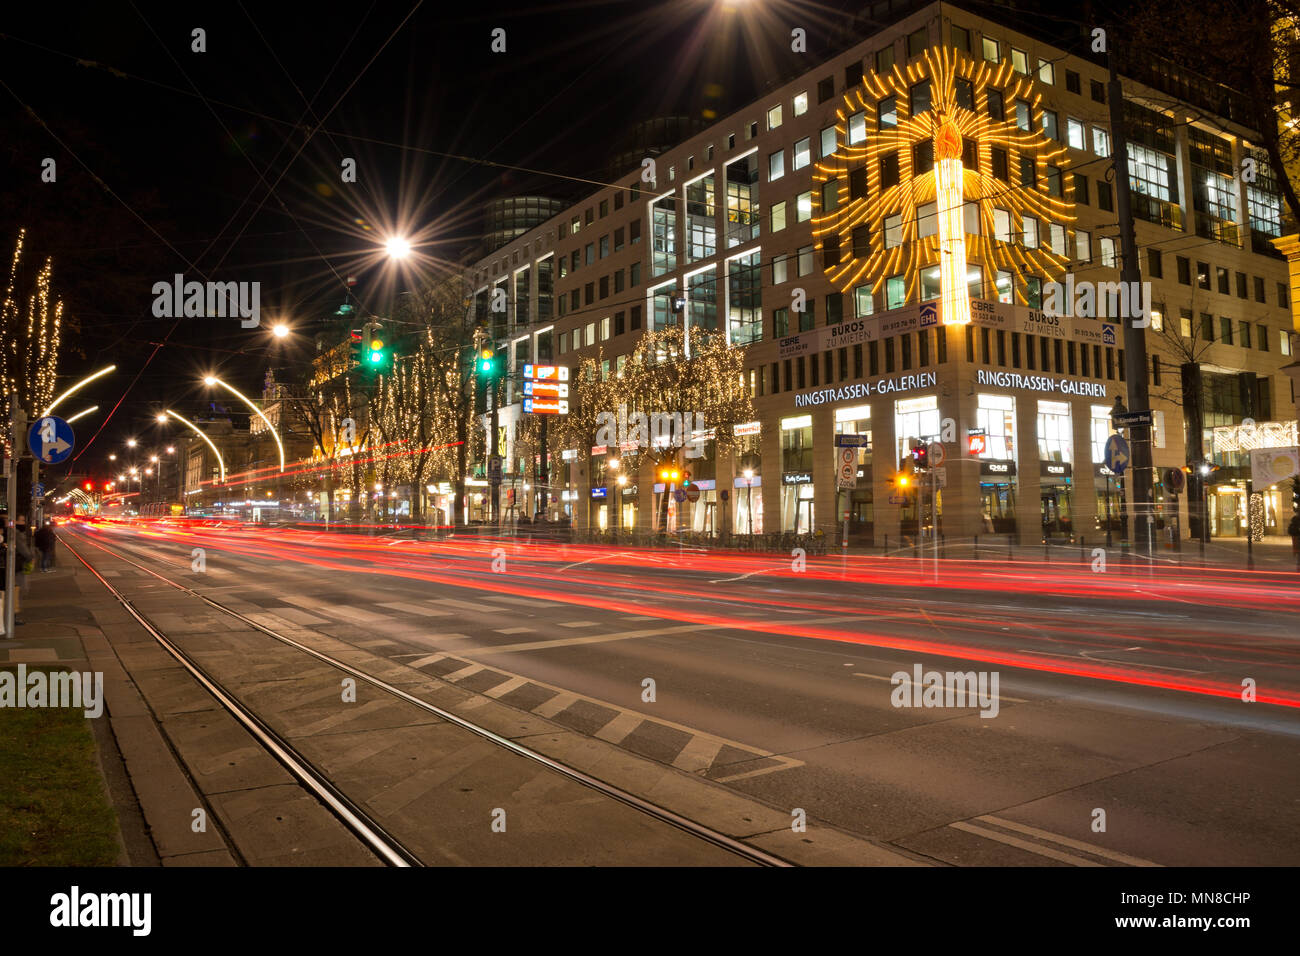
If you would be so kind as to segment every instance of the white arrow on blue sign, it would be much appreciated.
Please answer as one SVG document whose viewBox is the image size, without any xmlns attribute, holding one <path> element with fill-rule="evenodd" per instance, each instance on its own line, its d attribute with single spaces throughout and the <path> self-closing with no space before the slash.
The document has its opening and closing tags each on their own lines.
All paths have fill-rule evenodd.
<svg viewBox="0 0 1300 956">
<path fill-rule="evenodd" d="M 1121 435 L 1113 434 L 1107 440 L 1104 451 L 1104 457 L 1106 466 L 1117 475 L 1122 475 L 1125 470 L 1130 459 L 1130 448 L 1128 443 Z"/>
<path fill-rule="evenodd" d="M 41 461 L 48 464 L 59 463 L 66 459 L 75 445 L 74 431 L 66 421 L 56 416 L 45 416 L 36 420 L 29 431 L 29 445 L 33 454 Z"/>
</svg>

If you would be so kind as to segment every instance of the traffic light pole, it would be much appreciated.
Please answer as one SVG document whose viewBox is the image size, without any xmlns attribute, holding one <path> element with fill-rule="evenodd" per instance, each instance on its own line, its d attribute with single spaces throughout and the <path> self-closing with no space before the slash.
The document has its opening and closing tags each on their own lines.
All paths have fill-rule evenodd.
<svg viewBox="0 0 1300 956">
<path fill-rule="evenodd" d="M 1122 255 L 1121 285 L 1128 290 L 1141 289 L 1141 283 L 1131 202 L 1127 145 L 1123 112 L 1123 95 L 1113 48 L 1108 55 L 1109 73 L 1108 94 L 1112 133 L 1112 155 L 1115 174 L 1117 209 Z M 1136 553 L 1150 557 L 1154 554 L 1153 481 L 1150 425 L 1133 425 L 1130 430 L 1132 441 L 1131 489 L 1135 522 L 1133 539 Z M 1149 410 L 1150 406 L 1148 390 L 1145 327 L 1137 324 L 1136 301 L 1144 301 L 1140 294 L 1127 297 L 1130 315 L 1120 317 L 1123 323 L 1128 406 L 1131 411 Z M 1149 314 L 1150 303 L 1145 303 Z"/>
</svg>

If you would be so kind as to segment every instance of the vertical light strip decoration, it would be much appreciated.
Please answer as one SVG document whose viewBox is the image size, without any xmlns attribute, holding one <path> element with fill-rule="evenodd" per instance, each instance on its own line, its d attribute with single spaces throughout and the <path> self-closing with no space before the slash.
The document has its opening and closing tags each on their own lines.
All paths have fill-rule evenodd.
<svg viewBox="0 0 1300 956">
<path fill-rule="evenodd" d="M 936 199 L 940 248 L 941 321 L 945 325 L 965 325 L 971 322 L 963 214 L 963 186 L 962 137 L 954 123 L 945 121 L 934 138 L 935 159 Z"/>
<path fill-rule="evenodd" d="M 1023 243 L 1024 217 L 1066 226 L 1068 235 L 1075 220 L 1073 189 L 1066 146 L 1045 136 L 1040 96 L 1030 78 L 1015 73 L 1009 60 L 996 66 L 944 47 L 928 49 L 921 58 L 882 74 L 868 73 L 860 85 L 846 90 L 837 112 L 835 153 L 816 162 L 813 171 L 813 236 L 819 241 L 838 235 L 841 259 L 824 267 L 829 281 L 846 294 L 863 283 L 878 291 L 888 277 L 903 275 L 908 303 L 919 302 L 920 270 L 939 264 L 945 323 L 962 324 L 970 306 L 949 305 L 946 296 L 966 300 L 967 267 L 983 269 L 983 298 L 995 298 L 995 274 L 1001 270 L 1016 276 L 1014 301 L 1026 304 L 1024 275 L 1057 282 L 1070 264 L 1070 247 L 1056 253 L 1045 243 L 1031 248 Z M 937 234 L 921 236 L 918 206 L 943 203 Z M 999 240 L 995 235 L 995 208 L 1007 212 L 1012 234 Z M 884 221 L 893 215 L 902 219 L 897 241 L 886 247 Z M 917 173 L 914 161 L 933 143 L 933 168 Z M 1035 185 L 1021 185 L 1021 158 L 1032 161 Z M 1059 172 L 1060 196 L 1049 193 L 1048 166 Z M 929 100 L 918 90 L 916 115 L 911 114 L 914 88 L 929 81 Z M 892 102 L 894 123 L 881 124 L 881 105 Z M 1028 130 L 1017 124 L 1017 103 L 1028 109 Z M 1006 163 L 1005 179 L 994 171 L 994 149 Z M 823 202 L 823 190 L 834 182 L 835 208 Z M 854 232 L 865 228 L 865 241 L 855 251 Z M 975 205 L 978 214 L 968 220 L 961 203 Z M 970 265 L 955 269 L 959 252 Z M 856 131 L 854 144 L 848 142 L 851 121 Z M 954 259 L 945 272 L 944 258 Z"/>
</svg>

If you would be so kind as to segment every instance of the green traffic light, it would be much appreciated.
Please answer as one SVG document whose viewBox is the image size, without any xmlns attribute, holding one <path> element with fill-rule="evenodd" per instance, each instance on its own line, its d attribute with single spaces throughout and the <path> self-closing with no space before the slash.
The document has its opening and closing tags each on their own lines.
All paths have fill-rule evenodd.
<svg viewBox="0 0 1300 956">
<path fill-rule="evenodd" d="M 370 360 L 371 364 L 380 364 L 383 360 L 383 353 L 379 351 L 374 351 L 370 353 Z"/>
</svg>

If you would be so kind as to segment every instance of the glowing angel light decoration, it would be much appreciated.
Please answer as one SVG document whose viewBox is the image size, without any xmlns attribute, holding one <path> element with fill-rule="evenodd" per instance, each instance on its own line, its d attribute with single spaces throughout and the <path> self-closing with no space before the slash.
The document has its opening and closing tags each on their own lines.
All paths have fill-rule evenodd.
<svg viewBox="0 0 1300 956">
<path fill-rule="evenodd" d="M 837 150 L 814 165 L 814 236 L 842 250 L 838 261 L 826 265 L 827 278 L 844 292 L 867 283 L 876 290 L 891 276 L 904 276 L 906 301 L 916 302 L 921 270 L 939 264 L 942 319 L 946 325 L 970 322 L 968 266 L 982 269 L 979 297 L 995 298 L 997 271 L 1055 281 L 1070 261 L 1064 240 L 1051 245 L 1049 223 L 1062 226 L 1057 238 L 1073 237 L 1066 224 L 1074 222 L 1073 186 L 1066 173 L 1069 158 L 1064 146 L 1043 135 L 1040 97 L 1030 80 L 1015 73 L 1008 61 L 996 67 L 942 47 L 884 75 L 868 74 L 861 85 L 846 92 L 837 116 Z M 1039 244 L 1025 244 L 1024 218 L 1037 219 L 1042 231 Z M 1035 186 L 1021 186 L 1022 157 L 1032 162 Z M 1050 195 L 1048 167 L 1056 168 L 1061 196 Z M 1005 157 L 1005 179 L 995 175 L 994 149 Z M 1025 282 L 1014 282 L 1016 300 L 1025 302 Z M 917 211 L 934 202 L 935 220 Z M 900 222 L 886 234 L 885 219 L 898 216 Z M 1028 110 L 1028 129 L 1022 129 L 1016 118 Z M 915 95 L 917 114 L 909 112 Z"/>
</svg>

